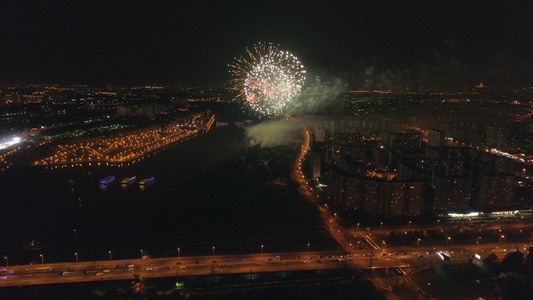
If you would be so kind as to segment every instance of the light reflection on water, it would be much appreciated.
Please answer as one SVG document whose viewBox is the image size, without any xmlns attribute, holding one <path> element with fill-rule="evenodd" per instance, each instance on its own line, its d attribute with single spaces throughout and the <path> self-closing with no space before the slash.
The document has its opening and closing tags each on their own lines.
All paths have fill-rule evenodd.
<svg viewBox="0 0 533 300">
<path fill-rule="evenodd" d="M 140 248 L 148 248 L 155 254 L 162 254 L 169 245 L 176 245 L 176 237 L 169 236 L 168 232 L 177 231 L 182 223 L 157 217 L 161 213 L 167 215 L 167 209 L 175 210 L 181 205 L 181 213 L 187 213 L 188 206 L 180 186 L 183 182 L 199 175 L 232 157 L 242 150 L 243 132 L 235 128 L 222 128 L 213 130 L 196 138 L 161 152 L 129 167 L 114 168 L 110 167 L 88 167 L 60 168 L 52 170 L 29 167 L 12 168 L 5 172 L 0 173 L 0 190 L 3 196 L 0 200 L 0 209 L 6 213 L 0 220 L 0 233 L 2 240 L 0 247 L 0 254 L 10 256 L 10 263 L 20 264 L 38 261 L 40 252 L 21 250 L 24 240 L 37 240 L 44 245 L 43 250 L 50 261 L 68 261 L 74 252 L 80 253 L 80 259 L 105 259 L 109 248 L 120 257 L 135 256 Z M 141 186 L 137 183 L 121 185 L 119 179 L 134 175 L 138 178 L 149 178 L 155 175 L 156 181 L 149 185 Z M 116 176 L 117 181 L 108 185 L 99 185 L 99 179 L 111 174 Z"/>
</svg>

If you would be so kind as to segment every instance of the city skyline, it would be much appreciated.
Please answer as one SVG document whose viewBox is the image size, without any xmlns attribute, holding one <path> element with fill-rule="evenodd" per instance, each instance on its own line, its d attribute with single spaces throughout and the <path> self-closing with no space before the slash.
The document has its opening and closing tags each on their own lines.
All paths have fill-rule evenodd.
<svg viewBox="0 0 533 300">
<path fill-rule="evenodd" d="M 336 77 L 357 88 L 431 87 L 470 86 L 483 82 L 487 85 L 529 85 L 532 77 L 533 54 L 529 47 L 532 41 L 530 17 L 533 6 L 519 3 L 479 2 L 461 3 L 438 1 L 430 3 L 385 1 L 377 3 L 357 2 L 353 3 L 312 1 L 270 2 L 229 2 L 203 1 L 196 3 L 128 1 L 73 3 L 68 2 L 10 1 L 1 13 L 0 33 L 4 39 L 0 54 L 0 63 L 3 67 L 0 83 L 116 83 L 120 84 L 226 82 L 230 79 L 227 65 L 257 42 L 271 42 L 296 55 L 314 76 Z"/>
<path fill-rule="evenodd" d="M 220 87 L 178 89 L 153 86 L 112 87 L 13 85 L 0 93 L 3 129 L 9 135 L 0 156 L 0 172 L 3 200 L 4 243 L 0 246 L 5 265 L 2 275 L 4 287 L 36 284 L 30 288 L 17 288 L 15 299 L 38 288 L 45 295 L 50 283 L 80 282 L 81 288 L 68 292 L 72 298 L 81 297 L 102 286 L 82 283 L 132 278 L 130 272 L 141 272 L 147 288 L 122 289 L 118 294 L 151 293 L 158 275 L 177 282 L 168 288 L 195 292 L 195 287 L 182 278 L 210 273 L 225 277 L 240 272 L 244 284 L 274 271 L 276 266 L 286 280 L 303 271 L 323 277 L 323 268 L 346 271 L 353 286 L 372 282 L 371 290 L 384 296 L 395 294 L 398 299 L 441 298 L 453 288 L 453 298 L 464 299 L 476 294 L 517 295 L 530 293 L 525 283 L 510 292 L 493 286 L 502 280 L 478 275 L 478 267 L 524 273 L 532 240 L 532 143 L 531 102 L 528 90 L 471 88 L 454 92 L 372 91 L 351 91 L 327 98 L 314 114 L 268 119 L 242 109 L 241 103 L 229 99 L 230 90 Z M 492 284 L 490 288 L 464 289 L 478 277 Z M 328 251 L 344 250 L 341 257 Z M 441 278 L 459 278 L 451 283 Z M 0 289 L 2 295 L 14 290 Z"/>
<path fill-rule="evenodd" d="M 0 298 L 27 299 L 47 297 L 85 299 L 91 295 L 127 298 L 157 295 L 205 298 L 254 294 L 247 298 L 270 299 L 282 295 L 310 299 L 361 297 L 365 299 L 528 299 L 533 298 L 533 102 L 533 5 L 492 1 L 320 1 L 316 0 L 198 1 L 157 0 L 73 1 L 7 0 L 0 14 L 0 188 L 2 192 Z"/>
</svg>

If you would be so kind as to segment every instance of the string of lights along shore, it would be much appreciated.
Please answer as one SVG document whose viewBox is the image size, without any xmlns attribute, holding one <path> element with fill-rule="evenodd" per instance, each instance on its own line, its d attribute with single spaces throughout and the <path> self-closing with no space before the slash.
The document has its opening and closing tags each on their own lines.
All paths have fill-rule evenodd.
<svg viewBox="0 0 533 300">
<path fill-rule="evenodd" d="M 237 99 L 243 100 L 246 106 L 249 106 L 253 110 L 264 115 L 277 115 L 298 96 L 304 84 L 306 72 L 303 65 L 296 56 L 287 51 L 282 51 L 278 47 L 270 43 L 259 43 L 251 49 L 246 49 L 246 55 L 235 59 L 234 63 L 229 65 L 232 76 L 232 80 L 233 88 L 238 92 Z"/>
</svg>

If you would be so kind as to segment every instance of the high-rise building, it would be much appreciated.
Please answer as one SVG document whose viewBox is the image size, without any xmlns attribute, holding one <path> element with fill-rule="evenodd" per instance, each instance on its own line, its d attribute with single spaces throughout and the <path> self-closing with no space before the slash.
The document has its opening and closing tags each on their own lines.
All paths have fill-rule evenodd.
<svg viewBox="0 0 533 300">
<path fill-rule="evenodd" d="M 361 209 L 368 214 L 373 215 L 386 217 L 409 216 L 416 216 L 422 214 L 424 207 L 425 183 L 421 182 L 407 181 L 391 181 L 348 176 L 344 174 L 337 168 L 329 168 L 329 197 L 330 203 L 336 206 L 341 206 Z"/>
<path fill-rule="evenodd" d="M 345 200 L 344 187 L 345 189 L 345 179 L 344 181 L 345 176 L 336 168 L 330 168 L 328 171 L 328 190 L 329 188 L 328 196 L 330 203 L 336 206 L 341 206 L 344 204 Z"/>
<path fill-rule="evenodd" d="M 317 142 L 324 142 L 325 140 L 325 131 L 323 127 L 318 125 L 315 126 L 314 135 L 314 141 Z"/>
<path fill-rule="evenodd" d="M 486 126 L 485 141 L 485 145 L 489 147 L 501 148 L 505 145 L 504 128 L 500 126 L 492 126 L 488 125 L 490 126 Z"/>
<path fill-rule="evenodd" d="M 312 174 L 313 178 L 319 178 L 321 175 L 322 159 L 322 155 L 320 151 L 322 149 L 317 149 L 312 147 L 310 154 L 310 161 L 312 168 Z"/>
<path fill-rule="evenodd" d="M 365 148 L 363 143 L 359 142 L 353 142 L 349 143 L 346 143 L 348 144 L 342 146 L 341 153 L 343 156 L 347 156 L 351 158 L 352 160 L 361 162 L 365 160 Z"/>
<path fill-rule="evenodd" d="M 381 215 L 383 210 L 382 206 L 381 197 L 381 187 L 383 182 L 379 181 L 366 180 L 363 187 L 364 195 L 364 200 L 362 204 L 363 211 L 371 215 Z"/>
<path fill-rule="evenodd" d="M 409 130 L 405 132 L 396 132 L 384 131 L 382 137 L 387 146 L 397 149 L 404 150 L 412 150 L 421 148 L 422 137 L 422 133 L 417 131 Z"/>
<path fill-rule="evenodd" d="M 405 210 L 407 216 L 417 216 L 422 214 L 424 210 L 425 206 L 424 205 L 424 201 L 426 193 L 426 183 L 419 181 L 412 181 L 408 182 L 405 182 L 406 195 Z"/>
<path fill-rule="evenodd" d="M 445 144 L 445 135 L 444 131 L 437 129 L 432 129 L 428 130 L 428 139 L 427 146 L 430 147 L 443 147 Z"/>
<path fill-rule="evenodd" d="M 434 182 L 435 188 L 434 209 L 439 210 L 462 210 L 467 209 L 471 206 L 472 181 L 470 177 L 458 177 L 436 176 Z"/>
<path fill-rule="evenodd" d="M 514 175 L 502 174 L 495 175 L 491 174 L 483 174 L 481 178 L 479 197 L 479 204 L 483 207 L 506 207 L 514 204 L 515 200 L 515 190 L 516 178 Z"/>
<path fill-rule="evenodd" d="M 379 169 L 384 169 L 386 166 L 388 161 L 388 157 L 387 152 L 383 146 L 377 145 L 372 145 L 371 150 L 371 157 L 372 155 L 371 162 Z"/>
<path fill-rule="evenodd" d="M 426 156 L 429 158 L 452 159 L 463 159 L 468 158 L 469 153 L 469 149 L 465 147 L 428 147 L 426 151 Z"/>
<path fill-rule="evenodd" d="M 441 121 L 438 125 L 438 129 L 444 131 L 445 135 L 445 137 L 454 138 L 454 136 L 455 126 L 453 122 L 445 121 Z"/>
<path fill-rule="evenodd" d="M 368 214 L 386 217 L 409 216 L 416 216 L 422 214 L 424 206 L 425 184 L 421 182 L 384 181 L 364 180 L 364 197 L 362 205 L 363 210 Z"/>
<path fill-rule="evenodd" d="M 351 177 L 345 177 L 345 193 L 346 191 L 345 200 L 345 207 L 355 208 L 359 208 L 364 199 L 364 191 L 363 187 L 364 183 L 364 179 Z"/>
</svg>

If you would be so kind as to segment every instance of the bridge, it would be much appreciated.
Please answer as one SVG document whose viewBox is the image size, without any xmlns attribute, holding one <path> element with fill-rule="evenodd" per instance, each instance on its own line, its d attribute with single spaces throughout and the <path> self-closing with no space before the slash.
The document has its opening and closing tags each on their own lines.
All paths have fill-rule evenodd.
<svg viewBox="0 0 533 300">
<path fill-rule="evenodd" d="M 58 263 L 45 263 L 29 265 L 21 265 L 5 267 L 0 272 L 0 287 L 69 283 L 114 280 L 129 280 L 140 273 L 144 279 L 167 277 L 237 274 L 252 274 L 274 272 L 282 272 L 339 269 L 343 268 L 356 269 L 377 269 L 404 268 L 412 266 L 409 262 L 414 259 L 409 255 L 386 259 L 370 256 L 369 250 L 360 250 L 355 253 L 347 254 L 343 252 L 322 252 L 270 253 L 241 255 L 174 257 L 119 260 L 66 262 Z"/>
</svg>

